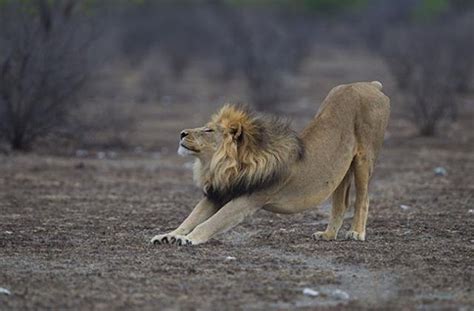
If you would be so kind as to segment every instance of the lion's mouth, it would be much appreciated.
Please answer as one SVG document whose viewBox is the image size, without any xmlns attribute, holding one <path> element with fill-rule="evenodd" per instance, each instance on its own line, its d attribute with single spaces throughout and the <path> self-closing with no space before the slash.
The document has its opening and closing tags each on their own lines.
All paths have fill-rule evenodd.
<svg viewBox="0 0 474 311">
<path fill-rule="evenodd" d="M 192 152 L 197 153 L 200 151 L 194 149 L 187 146 L 183 143 L 180 143 L 180 146 Z"/>
</svg>

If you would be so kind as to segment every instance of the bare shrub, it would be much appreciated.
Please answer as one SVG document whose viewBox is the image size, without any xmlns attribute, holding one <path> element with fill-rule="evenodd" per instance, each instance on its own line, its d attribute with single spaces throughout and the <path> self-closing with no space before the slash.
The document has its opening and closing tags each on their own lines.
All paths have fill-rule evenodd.
<svg viewBox="0 0 474 311">
<path fill-rule="evenodd" d="M 311 24 L 301 16 L 294 18 L 289 14 L 273 10 L 243 9 L 239 10 L 222 4 L 216 7 L 216 15 L 220 17 L 219 21 L 224 28 L 223 40 L 220 48 L 223 71 L 228 72 L 241 73 L 247 81 L 251 103 L 257 110 L 274 110 L 285 93 L 283 77 L 287 74 L 295 72 L 300 64 L 310 51 L 312 43 Z"/>
<path fill-rule="evenodd" d="M 162 1 L 149 1 L 134 6 L 118 15 L 120 23 L 124 25 L 121 45 L 121 49 L 125 56 L 135 65 L 145 59 L 150 52 L 157 53 L 166 60 L 173 78 L 179 79 L 192 62 L 204 58 L 211 58 L 216 55 L 215 48 L 218 41 L 219 26 L 215 24 L 217 17 L 213 15 L 211 9 L 212 5 L 206 4 L 196 4 L 191 2 L 177 3 Z"/>
<path fill-rule="evenodd" d="M 13 149 L 22 150 L 29 149 L 34 141 L 39 137 L 47 134 L 64 125 L 69 111 L 76 103 L 75 96 L 85 81 L 87 76 L 86 62 L 88 42 L 81 30 L 80 23 L 73 14 L 78 1 L 52 1 L 40 0 L 20 2 L 12 1 L 3 5 L 0 18 L 0 40 L 2 48 L 0 55 L 0 136 L 10 144 Z"/>
<path fill-rule="evenodd" d="M 243 77 L 248 86 L 250 102 L 259 110 L 273 109 L 285 94 L 283 79 L 287 74 L 295 72 L 310 50 L 313 36 L 310 19 L 298 14 L 293 14 L 277 7 L 269 6 L 263 8 L 246 4 L 234 4 L 219 0 L 213 0 L 198 4 L 190 2 L 179 4 L 168 2 L 147 2 L 134 8 L 131 13 L 124 14 L 123 24 L 127 25 L 123 35 L 122 50 L 136 65 L 147 58 L 147 53 L 157 54 L 163 58 L 173 79 L 180 79 L 187 68 L 194 64 L 212 64 L 202 72 L 211 77 L 225 80 L 236 77 Z M 147 72 L 147 86 L 151 81 L 157 89 L 166 84 L 161 73 L 153 70 Z"/>
<path fill-rule="evenodd" d="M 459 25 L 460 20 L 456 18 L 450 18 L 441 20 L 438 24 L 420 24 L 407 27 L 400 27 L 390 32 L 383 44 L 381 51 L 400 89 L 404 94 L 405 101 L 413 119 L 422 135 L 434 135 L 441 122 L 455 119 L 458 111 L 457 96 L 459 92 L 467 90 L 471 77 L 473 68 L 472 43 L 474 38 L 471 28 Z"/>
<path fill-rule="evenodd" d="M 397 84 L 399 90 L 402 95 L 407 111 L 422 135 L 434 135 L 441 124 L 451 122 L 457 118 L 459 95 L 469 91 L 474 67 L 474 26 L 472 10 L 468 9 L 473 5 L 465 5 L 457 6 L 453 0 L 447 7 L 437 6 L 433 3 L 405 0 L 397 1 L 382 0 L 366 12 L 364 33 L 370 48 L 381 56 L 387 64 Z"/>
<path fill-rule="evenodd" d="M 460 94 L 467 93 L 471 90 L 473 74 L 474 74 L 474 12 L 471 12 L 461 17 L 451 24 L 453 28 L 450 31 L 450 36 L 446 44 L 450 46 L 453 50 L 453 56 L 456 60 L 453 64 L 453 74 L 455 77 L 454 84 L 455 82 L 455 91 Z"/>
</svg>

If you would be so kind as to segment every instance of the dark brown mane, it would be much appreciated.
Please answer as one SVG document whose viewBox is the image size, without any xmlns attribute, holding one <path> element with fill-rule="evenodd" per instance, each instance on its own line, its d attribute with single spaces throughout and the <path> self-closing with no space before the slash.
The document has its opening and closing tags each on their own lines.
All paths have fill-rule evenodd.
<svg viewBox="0 0 474 311">
<path fill-rule="evenodd" d="M 301 159 L 304 155 L 304 147 L 302 142 L 294 131 L 290 129 L 288 122 L 276 117 L 269 117 L 255 114 L 234 106 L 228 105 L 223 107 L 221 111 L 212 118 L 212 123 L 224 130 L 224 140 L 209 163 L 199 163 L 195 178 L 207 197 L 218 204 L 222 205 L 237 197 L 250 194 L 257 191 L 271 187 L 287 175 L 289 163 Z"/>
</svg>

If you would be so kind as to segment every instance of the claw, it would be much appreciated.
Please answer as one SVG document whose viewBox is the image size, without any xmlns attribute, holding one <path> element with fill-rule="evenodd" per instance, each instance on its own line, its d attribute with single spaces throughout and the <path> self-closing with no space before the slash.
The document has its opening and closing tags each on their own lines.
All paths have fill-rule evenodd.
<svg viewBox="0 0 474 311">
<path fill-rule="evenodd" d="M 360 233 L 352 230 L 346 233 L 346 239 L 360 241 L 365 241 L 365 232 Z"/>
<path fill-rule="evenodd" d="M 192 241 L 183 236 L 168 234 L 164 235 L 160 235 L 156 236 L 152 239 L 152 243 L 155 245 L 166 244 L 171 244 L 180 246 L 193 245 Z"/>
</svg>

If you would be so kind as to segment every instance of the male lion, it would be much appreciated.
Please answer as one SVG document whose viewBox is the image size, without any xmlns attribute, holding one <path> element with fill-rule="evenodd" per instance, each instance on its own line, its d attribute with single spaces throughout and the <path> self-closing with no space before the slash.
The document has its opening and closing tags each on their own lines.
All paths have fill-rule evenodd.
<svg viewBox="0 0 474 311">
<path fill-rule="evenodd" d="M 356 189 L 355 211 L 351 228 L 346 235 L 347 239 L 364 241 L 366 236 L 366 223 L 369 203 L 368 188 L 375 161 L 381 147 L 390 112 L 389 98 L 381 92 L 382 84 L 377 81 L 341 85 L 332 89 L 322 104 L 317 114 L 299 136 L 279 120 L 256 115 L 244 109 L 229 105 L 223 107 L 205 127 L 182 130 L 178 154 L 195 156 L 194 179 L 203 192 L 204 197 L 179 227 L 170 233 L 155 236 L 151 241 L 156 244 L 194 245 L 204 243 L 217 234 L 230 229 L 261 208 L 276 213 L 297 213 L 313 207 L 325 200 L 332 194 L 332 207 L 329 223 L 325 231 L 312 234 L 315 239 L 330 240 L 336 239 L 349 203 L 349 190 L 353 175 Z"/>
</svg>

